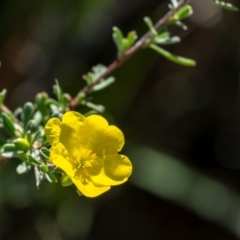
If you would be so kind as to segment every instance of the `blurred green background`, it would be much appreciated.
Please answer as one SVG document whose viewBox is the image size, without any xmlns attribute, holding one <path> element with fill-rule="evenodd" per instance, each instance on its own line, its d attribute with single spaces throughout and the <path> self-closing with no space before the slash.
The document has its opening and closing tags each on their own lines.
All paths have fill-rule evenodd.
<svg viewBox="0 0 240 240">
<path fill-rule="evenodd" d="M 240 239 L 240 98 L 239 94 L 240 38 L 240 14 L 220 9 L 208 0 L 200 1 L 192 0 L 194 15 L 186 21 L 189 28 L 186 32 L 176 28 L 171 28 L 173 33 L 181 36 L 183 42 L 166 48 L 173 53 L 195 59 L 198 63 L 195 68 L 185 68 L 171 63 L 149 50 L 143 50 L 114 72 L 117 81 L 108 88 L 93 95 L 93 101 L 106 107 L 105 117 L 112 123 L 120 127 L 125 134 L 126 144 L 122 153 L 129 156 L 133 163 L 134 170 L 131 179 L 125 184 L 114 188 L 100 197 L 93 199 L 78 196 L 74 187 L 63 188 L 58 184 L 42 184 L 40 190 L 36 190 L 33 172 L 18 176 L 15 170 L 19 162 L 15 159 L 0 164 L 0 240 L 93 240 L 97 239 L 114 240 L 150 239 L 173 240 L 229 240 Z M 32 101 L 37 92 L 45 91 L 52 95 L 52 86 L 57 78 L 64 91 L 73 95 L 85 85 L 81 76 L 89 71 L 91 67 L 100 63 L 107 65 L 116 58 L 116 50 L 111 38 L 112 26 L 118 26 L 125 34 L 134 29 L 140 37 L 147 29 L 142 20 L 146 15 L 157 21 L 167 10 L 168 1 L 150 0 L 74 0 L 70 1 L 42 0 L 27 1 L 4 0 L 0 1 L 0 89 L 4 88 L 8 90 L 7 104 L 12 110 L 28 101 Z"/>
</svg>

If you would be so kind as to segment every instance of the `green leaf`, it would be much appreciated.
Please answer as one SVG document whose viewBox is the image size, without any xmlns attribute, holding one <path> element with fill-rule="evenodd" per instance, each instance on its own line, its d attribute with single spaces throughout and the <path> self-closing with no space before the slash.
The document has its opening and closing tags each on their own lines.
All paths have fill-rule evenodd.
<svg viewBox="0 0 240 240">
<path fill-rule="evenodd" d="M 137 38 L 137 35 L 135 31 L 130 31 L 125 39 L 124 37 L 121 30 L 119 28 L 115 27 L 113 27 L 113 33 L 112 35 L 113 39 L 118 51 L 118 56 L 122 56 L 126 51 L 127 50 L 134 44 Z"/>
<path fill-rule="evenodd" d="M 17 146 L 16 148 L 15 144 L 11 143 L 7 143 L 3 145 L 0 152 L 1 156 L 8 158 L 16 157 L 18 154 L 22 154 L 24 152 L 22 151 L 18 151 Z"/>
<path fill-rule="evenodd" d="M 31 166 L 30 166 L 24 162 L 22 163 L 21 164 L 17 166 L 16 170 L 18 174 L 22 174 L 28 172 L 31 168 Z"/>
<path fill-rule="evenodd" d="M 21 107 L 19 107 L 15 109 L 13 113 L 15 117 L 17 117 L 22 114 L 22 110 L 23 111 Z"/>
<path fill-rule="evenodd" d="M 15 127 L 12 119 L 7 114 L 2 112 L 1 114 L 2 120 L 2 124 L 3 122 L 4 127 L 6 130 L 10 135 L 15 136 Z"/>
<path fill-rule="evenodd" d="M 49 113 L 49 108 L 47 104 L 46 103 L 46 102 L 48 98 L 48 94 L 45 92 L 40 92 L 42 93 L 38 93 L 35 98 L 35 104 L 37 105 L 37 109 L 41 112 L 43 119 L 46 115 L 47 117 Z"/>
<path fill-rule="evenodd" d="M 36 127 L 40 125 L 43 119 L 43 118 L 42 114 L 39 110 L 35 112 L 33 116 L 33 119 L 35 122 Z"/>
<path fill-rule="evenodd" d="M 62 97 L 62 93 L 63 93 L 61 88 L 59 84 L 57 79 L 55 79 L 56 84 L 53 86 L 53 91 L 57 98 L 60 103 Z"/>
<path fill-rule="evenodd" d="M 22 118 L 24 128 L 24 132 L 26 132 L 28 124 L 33 114 L 33 104 L 30 102 L 26 102 L 23 107 Z"/>
<path fill-rule="evenodd" d="M 157 32 L 153 25 L 152 21 L 149 17 L 145 16 L 147 17 L 144 17 L 144 21 L 148 27 L 152 35 L 155 36 L 157 35 Z"/>
<path fill-rule="evenodd" d="M 82 102 L 82 104 L 100 113 L 103 113 L 105 111 L 105 107 L 102 105 L 97 105 L 93 103 L 86 101 L 84 102 Z"/>
<path fill-rule="evenodd" d="M 81 92 L 79 93 L 78 94 L 76 98 L 77 100 L 78 105 L 79 104 L 83 103 L 82 102 L 82 100 L 83 102 L 86 96 L 86 94 L 82 92 Z"/>
<path fill-rule="evenodd" d="M 188 17 L 192 15 L 193 13 L 192 7 L 190 5 L 186 5 L 182 7 L 175 13 L 174 14 L 170 21 L 172 20 L 175 21 L 181 20 Z"/>
<path fill-rule="evenodd" d="M 45 174 L 46 179 L 51 183 L 57 183 L 58 182 L 57 178 L 53 173 L 49 172 Z"/>
<path fill-rule="evenodd" d="M 134 44 L 138 37 L 136 31 L 132 31 L 130 32 L 129 32 L 127 36 L 128 42 L 128 48 L 129 48 Z"/>
<path fill-rule="evenodd" d="M 71 179 L 70 179 L 66 173 L 63 173 L 61 179 L 61 185 L 65 187 L 68 186 L 72 185 L 73 183 Z"/>
<path fill-rule="evenodd" d="M 194 60 L 186 58 L 179 56 L 174 55 L 164 49 L 159 47 L 154 44 L 150 44 L 149 47 L 164 57 L 171 61 L 184 66 L 190 67 L 194 67 L 196 64 L 196 62 Z"/>
<path fill-rule="evenodd" d="M 6 95 L 7 92 L 6 89 L 3 89 L 0 93 L 0 104 L 1 106 L 4 102 Z"/>
<path fill-rule="evenodd" d="M 24 153 L 19 155 L 18 154 L 18 158 L 24 162 L 28 162 L 29 160 L 27 153 Z"/>
<path fill-rule="evenodd" d="M 179 43 L 181 41 L 180 37 L 176 36 L 170 37 L 166 37 L 164 38 L 158 35 L 156 36 L 155 36 L 153 40 L 154 42 L 154 43 L 162 45 L 166 45 Z"/>
<path fill-rule="evenodd" d="M 123 40 L 124 38 L 121 30 L 117 27 L 113 27 L 113 35 L 112 33 L 113 40 L 117 48 L 119 56 L 120 54 L 121 56 L 124 52 Z"/>
<path fill-rule="evenodd" d="M 40 166 L 41 164 L 36 158 L 31 155 L 28 155 L 29 162 L 33 164 L 33 165 Z"/>
<path fill-rule="evenodd" d="M 31 143 L 32 143 L 32 144 L 40 138 L 42 138 L 44 134 L 44 131 L 41 129 L 39 130 L 33 135 Z"/>
<path fill-rule="evenodd" d="M 61 101 L 62 107 L 65 111 L 68 107 L 69 101 L 70 101 L 71 97 L 69 94 L 65 93 L 62 95 Z"/>
<path fill-rule="evenodd" d="M 233 11 L 239 11 L 239 8 L 238 8 L 232 4 L 231 3 L 227 3 L 223 1 L 213 0 L 211 0 L 211 1 L 220 7 L 221 7 L 228 10 Z"/>
<path fill-rule="evenodd" d="M 56 166 L 53 170 L 54 173 L 59 174 L 63 174 L 63 170 L 61 168 L 57 167 Z"/>
<path fill-rule="evenodd" d="M 103 89 L 107 87 L 113 83 L 114 83 L 115 79 L 114 77 L 108 77 L 108 78 L 104 80 L 98 84 L 96 85 L 92 88 L 94 91 L 98 91 Z"/>
<path fill-rule="evenodd" d="M 47 165 L 48 159 L 49 161 L 50 151 L 46 148 L 44 147 L 40 149 L 40 155 L 44 163 Z"/>
<path fill-rule="evenodd" d="M 176 0 L 171 0 L 172 6 L 173 8 L 177 8 L 178 6 L 178 1 Z"/>
</svg>

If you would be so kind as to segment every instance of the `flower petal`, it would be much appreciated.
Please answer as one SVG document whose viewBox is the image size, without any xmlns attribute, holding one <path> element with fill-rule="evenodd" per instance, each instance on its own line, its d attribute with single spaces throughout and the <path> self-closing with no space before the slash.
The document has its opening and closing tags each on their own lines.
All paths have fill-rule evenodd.
<svg viewBox="0 0 240 240">
<path fill-rule="evenodd" d="M 124 144 L 124 136 L 120 129 L 119 129 L 115 126 L 111 125 L 109 126 L 107 121 L 102 117 L 98 115 L 92 115 L 88 117 L 87 117 L 83 124 L 79 127 L 78 133 L 79 139 L 79 146 L 84 147 L 82 148 L 90 149 L 100 157 L 101 157 L 108 154 L 112 154 L 117 152 L 121 150 Z"/>
<path fill-rule="evenodd" d="M 105 131 L 101 133 L 102 134 L 98 137 L 98 141 L 92 142 L 92 144 L 91 146 L 93 150 L 98 156 L 102 156 L 102 157 L 109 154 L 115 154 L 121 150 L 124 144 L 125 140 L 124 141 L 124 136 L 120 129 L 115 126 L 111 125 L 105 130 Z"/>
<path fill-rule="evenodd" d="M 54 141 L 59 139 L 59 137 L 61 129 L 61 123 L 59 119 L 57 118 L 51 118 L 47 123 L 44 128 L 45 134 L 49 143 L 52 144 L 53 144 Z"/>
<path fill-rule="evenodd" d="M 78 112 L 70 111 L 63 115 L 61 127 L 61 131 L 59 140 L 64 146 L 68 151 L 70 155 L 74 153 L 74 149 L 78 149 L 80 147 L 79 144 L 79 138 L 82 137 L 78 135 L 78 131 L 80 127 L 82 127 L 85 117 L 79 113 Z"/>
<path fill-rule="evenodd" d="M 74 175 L 73 166 L 72 161 L 71 161 L 67 151 L 66 150 L 63 145 L 59 142 L 55 142 L 52 147 L 50 155 L 50 161 L 55 165 L 60 168 L 68 174 L 66 175 L 72 176 Z"/>
<path fill-rule="evenodd" d="M 96 186 L 91 182 L 86 183 L 88 184 L 83 184 L 81 181 L 74 178 L 72 178 L 72 181 L 77 187 L 82 194 L 88 197 L 94 197 L 98 196 L 103 193 L 109 190 L 110 188 L 110 186 Z"/>
<path fill-rule="evenodd" d="M 120 152 L 125 142 L 124 136 L 121 130 L 115 126 L 111 125 L 107 128 L 107 129 L 105 133 L 105 148 L 106 154 Z"/>
<path fill-rule="evenodd" d="M 131 175 L 132 171 L 132 165 L 130 161 L 126 156 L 117 154 L 113 154 L 105 156 L 104 162 L 104 166 L 102 170 L 99 175 L 95 176 L 92 176 L 92 180 L 95 184 L 110 185 L 110 186 L 122 184 L 123 182 L 127 181 L 128 177 Z"/>
</svg>

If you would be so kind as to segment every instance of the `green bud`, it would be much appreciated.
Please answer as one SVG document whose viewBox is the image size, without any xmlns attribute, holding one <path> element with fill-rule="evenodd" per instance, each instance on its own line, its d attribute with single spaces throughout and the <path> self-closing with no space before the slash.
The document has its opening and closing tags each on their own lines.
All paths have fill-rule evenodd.
<svg viewBox="0 0 240 240">
<path fill-rule="evenodd" d="M 40 169 L 42 173 L 47 173 L 48 171 L 48 167 L 46 165 L 42 165 L 41 164 Z"/>
<path fill-rule="evenodd" d="M 38 93 L 35 98 L 35 100 L 37 104 L 37 105 L 41 105 L 45 103 L 43 102 L 47 101 L 45 100 L 48 99 L 48 94 L 45 92 L 40 92 L 42 93 Z"/>
<path fill-rule="evenodd" d="M 61 185 L 65 187 L 68 186 L 72 185 L 73 183 L 70 178 L 69 178 L 67 174 L 63 173 L 61 179 Z"/>
<path fill-rule="evenodd" d="M 26 151 L 29 150 L 30 146 L 29 142 L 24 138 L 18 138 L 14 140 L 14 144 L 18 150 Z"/>
</svg>

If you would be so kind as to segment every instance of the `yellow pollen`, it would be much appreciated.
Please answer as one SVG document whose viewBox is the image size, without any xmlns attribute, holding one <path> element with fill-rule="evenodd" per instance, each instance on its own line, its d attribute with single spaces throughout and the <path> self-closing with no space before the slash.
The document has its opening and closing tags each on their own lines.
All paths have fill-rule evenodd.
<svg viewBox="0 0 240 240">
<path fill-rule="evenodd" d="M 96 154 L 93 154 L 91 150 L 86 149 L 82 148 L 78 149 L 75 149 L 74 155 L 75 155 L 75 162 L 77 166 L 77 170 L 78 169 L 84 168 L 83 169 L 87 167 L 92 167 L 92 162 L 97 158 Z"/>
</svg>

